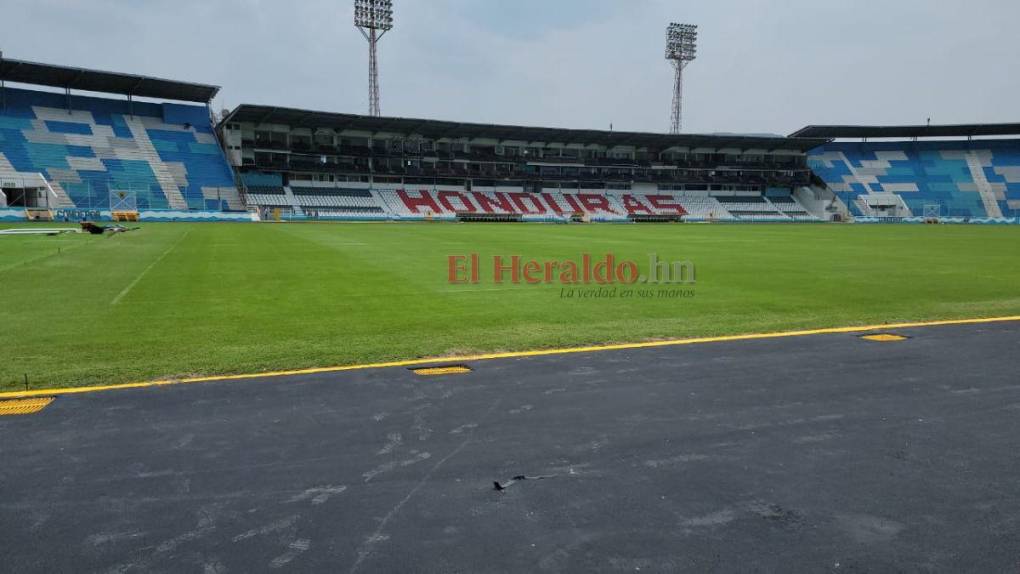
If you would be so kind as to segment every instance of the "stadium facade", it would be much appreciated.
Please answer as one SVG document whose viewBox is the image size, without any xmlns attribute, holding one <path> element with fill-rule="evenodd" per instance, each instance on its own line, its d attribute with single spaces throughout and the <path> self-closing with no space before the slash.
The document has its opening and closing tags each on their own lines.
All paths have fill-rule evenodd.
<svg viewBox="0 0 1020 574">
<path fill-rule="evenodd" d="M 492 125 L 344 114 L 244 104 L 213 121 L 209 103 L 218 91 L 217 86 L 14 60 L 0 60 L 0 218 L 105 218 L 131 212 L 145 219 L 238 219 L 433 220 L 460 219 L 574 221 L 821 221 L 854 217 L 859 221 L 890 220 L 1015 221 L 1020 205 L 1020 140 L 1003 138 L 1020 134 L 1019 125 L 879 127 L 809 126 L 789 136 L 662 134 Z M 64 93 L 14 87 L 10 83 L 61 88 Z M 120 97 L 78 96 L 77 91 L 115 94 Z M 951 138 L 919 142 L 928 137 Z"/>
<path fill-rule="evenodd" d="M 794 191 L 810 185 L 811 177 L 806 152 L 826 141 L 820 139 L 726 135 L 673 135 L 492 125 L 338 114 L 242 104 L 218 124 L 231 164 L 239 171 L 242 190 L 250 205 L 312 213 L 320 217 L 481 218 L 551 219 L 569 217 L 600 221 L 681 217 L 693 219 L 778 219 L 813 218 L 795 198 Z"/>
</svg>

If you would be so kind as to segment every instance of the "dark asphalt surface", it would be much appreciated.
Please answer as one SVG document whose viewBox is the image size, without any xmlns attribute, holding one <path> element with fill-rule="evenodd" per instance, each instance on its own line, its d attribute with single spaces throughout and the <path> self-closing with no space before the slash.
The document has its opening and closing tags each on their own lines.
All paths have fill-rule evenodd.
<svg viewBox="0 0 1020 574">
<path fill-rule="evenodd" d="M 831 335 L 477 362 L 466 376 L 422 377 L 400 368 L 63 396 L 36 416 L 0 417 L 0 570 L 7 572 L 473 572 L 878 571 L 1018 572 L 1020 557 L 1020 323 L 904 329 L 909 341 L 875 344 L 850 335 Z M 499 493 L 492 482 L 510 483 Z"/>
</svg>

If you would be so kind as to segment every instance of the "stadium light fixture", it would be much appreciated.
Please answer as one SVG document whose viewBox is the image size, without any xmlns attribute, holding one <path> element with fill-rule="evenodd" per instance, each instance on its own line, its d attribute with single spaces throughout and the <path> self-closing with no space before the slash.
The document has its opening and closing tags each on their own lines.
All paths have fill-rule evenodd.
<svg viewBox="0 0 1020 574">
<path fill-rule="evenodd" d="M 667 43 L 664 57 L 671 62 L 675 71 L 670 134 L 680 134 L 682 122 L 682 95 L 683 82 L 682 73 L 687 64 L 696 59 L 698 26 L 690 24 L 671 23 L 667 28 Z"/>
<path fill-rule="evenodd" d="M 377 45 L 382 36 L 393 27 L 393 13 L 391 0 L 355 0 L 354 23 L 369 43 L 369 116 L 380 116 L 380 94 L 378 78 Z"/>
</svg>

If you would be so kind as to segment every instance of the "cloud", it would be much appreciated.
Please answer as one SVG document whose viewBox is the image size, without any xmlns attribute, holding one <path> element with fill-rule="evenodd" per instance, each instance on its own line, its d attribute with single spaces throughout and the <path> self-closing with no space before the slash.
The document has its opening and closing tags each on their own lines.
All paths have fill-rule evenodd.
<svg viewBox="0 0 1020 574">
<path fill-rule="evenodd" d="M 664 25 L 675 20 L 700 24 L 699 55 L 685 73 L 685 130 L 693 132 L 789 132 L 811 123 L 919 123 L 929 116 L 939 123 L 1009 121 L 1020 81 L 1011 71 L 1020 54 L 1012 26 L 1020 17 L 1020 4 L 1009 0 L 977 0 L 964 4 L 933 4 L 925 0 L 822 2 L 803 0 L 727 0 L 679 5 L 667 0 L 516 0 L 395 0 L 396 27 L 380 43 L 382 109 L 385 115 L 564 127 L 664 131 L 668 127 L 673 75 L 663 57 Z M 257 103 L 359 113 L 367 109 L 367 47 L 351 23 L 352 9 L 346 0 L 304 0 L 294 3 L 272 0 L 90 0 L 6 0 L 3 49 L 8 57 L 163 76 L 224 86 L 217 106 Z"/>
</svg>

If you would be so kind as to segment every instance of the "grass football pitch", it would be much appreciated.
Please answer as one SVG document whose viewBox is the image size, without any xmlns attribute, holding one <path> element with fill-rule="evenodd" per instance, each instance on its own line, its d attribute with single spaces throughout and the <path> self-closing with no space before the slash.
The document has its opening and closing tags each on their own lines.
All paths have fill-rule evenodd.
<svg viewBox="0 0 1020 574">
<path fill-rule="evenodd" d="M 276 224 L 177 224 L 143 224 L 141 230 L 108 238 L 83 235 L 0 237 L 0 390 L 23 389 L 26 373 L 31 388 L 117 383 L 179 376 L 242 373 L 479 352 L 922 320 L 1020 315 L 1020 226 L 805 225 Z M 658 296 L 674 287 L 633 285 L 645 295 L 606 297 L 566 297 L 561 284 L 494 284 L 491 257 L 516 255 L 540 261 L 580 260 L 583 253 L 634 260 L 646 274 L 650 252 L 667 261 L 692 261 L 697 281 L 680 297 Z M 480 284 L 449 284 L 448 255 L 480 254 Z"/>
</svg>

